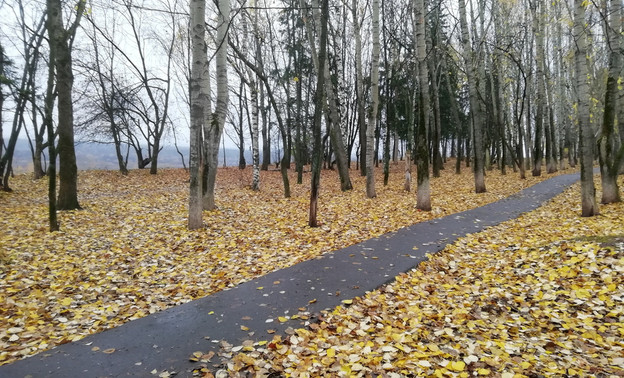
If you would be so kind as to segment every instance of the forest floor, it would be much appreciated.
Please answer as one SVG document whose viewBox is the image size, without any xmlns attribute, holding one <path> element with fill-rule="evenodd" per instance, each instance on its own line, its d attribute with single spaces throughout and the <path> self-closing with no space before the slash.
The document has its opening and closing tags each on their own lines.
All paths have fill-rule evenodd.
<svg viewBox="0 0 624 378">
<path fill-rule="evenodd" d="M 218 211 L 204 213 L 206 229 L 187 232 L 188 174 L 183 170 L 165 170 L 153 177 L 145 171 L 133 171 L 126 178 L 113 171 L 80 172 L 80 200 L 84 210 L 60 213 L 61 233 L 47 233 L 46 181 L 32 181 L 28 175 L 16 177 L 12 182 L 14 193 L 0 193 L 1 227 L 0 242 L 6 254 L 0 268 L 0 365 L 157 311 L 207 295 L 267 273 L 414 223 L 476 207 L 506 197 L 547 177 L 519 180 L 516 173 L 501 176 L 497 171 L 487 172 L 488 194 L 474 194 L 472 176 L 467 168 L 460 176 L 447 169 L 440 178 L 432 180 L 432 213 L 415 210 L 415 195 L 403 192 L 401 167 L 394 167 L 388 187 L 382 186 L 381 171 L 377 172 L 377 198 L 369 201 L 364 194 L 364 180 L 353 170 L 354 191 L 341 193 L 336 172 L 323 172 L 319 213 L 323 227 L 311 229 L 306 226 L 310 176 L 305 177 L 303 185 L 297 185 L 291 175 L 293 197 L 283 199 L 279 172 L 262 172 L 261 192 L 250 191 L 251 171 L 232 168 L 219 170 L 217 197 Z M 365 362 L 339 363 L 343 346 L 338 351 L 325 349 L 325 357 L 337 358 L 324 368 L 348 368 L 355 372 Z M 624 211 L 614 204 L 603 209 L 603 227 L 620 224 Z M 614 313 L 601 316 L 622 331 L 621 297 L 616 295 Z M 578 190 L 566 196 L 571 213 L 562 218 L 578 223 Z M 234 369 L 248 368 L 239 361 L 247 357 L 261 362 L 264 355 L 274 350 L 260 348 L 249 355 L 239 356 Z M 530 252 L 534 245 L 547 246 L 546 242 L 525 237 L 517 243 L 519 251 Z M 533 220 L 533 232 L 558 235 L 554 227 L 535 228 L 541 221 Z M 608 257 L 612 272 L 620 272 L 622 259 Z M 577 300 L 590 293 L 579 285 Z M 365 299 L 356 299 L 348 310 L 357 309 Z M 579 236 L 588 226 L 575 226 L 574 236 Z M 621 285 L 621 274 L 605 286 Z M 439 266 L 435 259 L 418 270 Z M 411 282 L 411 278 L 400 276 L 396 284 Z M 458 257 L 453 269 L 463 272 Z M 508 242 L 500 251 L 504 255 L 510 251 Z M 521 242 L 532 241 L 531 246 L 521 248 Z M 459 369 L 461 360 L 447 370 Z M 280 356 L 293 355 L 280 348 Z M 593 256 L 602 256 L 597 249 Z"/>
</svg>

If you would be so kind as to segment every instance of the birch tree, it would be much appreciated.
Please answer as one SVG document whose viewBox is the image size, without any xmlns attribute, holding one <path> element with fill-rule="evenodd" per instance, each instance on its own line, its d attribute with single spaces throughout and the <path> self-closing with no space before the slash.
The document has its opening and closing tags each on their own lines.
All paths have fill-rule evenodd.
<svg viewBox="0 0 624 378">
<path fill-rule="evenodd" d="M 365 116 L 365 105 L 364 86 L 362 62 L 362 48 L 361 25 L 360 17 L 364 17 L 358 15 L 358 0 L 352 0 L 351 8 L 352 6 L 353 31 L 355 42 L 355 48 L 354 52 L 355 60 L 355 81 L 356 103 L 357 114 L 356 119 L 358 126 L 359 134 L 360 156 L 360 170 L 361 176 L 366 176 L 366 152 L 367 140 Z"/>
<path fill-rule="evenodd" d="M 258 95 L 258 86 L 254 77 L 250 85 L 251 95 L 252 117 L 251 133 L 252 141 L 252 164 L 253 168 L 252 183 L 252 190 L 256 191 L 260 190 L 260 168 L 259 145 L 259 118 Z M 255 58 L 257 66 L 262 63 L 261 50 L 258 22 L 258 11 L 254 10 L 253 14 L 254 18 L 253 29 Z M 263 122 L 264 128 L 266 128 L 266 122 Z M 263 69 L 261 65 L 259 69 Z"/>
<path fill-rule="evenodd" d="M 374 168 L 375 148 L 375 136 L 374 134 L 377 123 L 377 117 L 379 102 L 379 74 L 380 42 L 379 13 L 380 11 L 379 0 L 372 0 L 372 47 L 371 70 L 371 107 L 369 116 L 369 120 L 366 131 L 366 193 L 368 198 L 372 198 L 376 197 Z"/>
</svg>

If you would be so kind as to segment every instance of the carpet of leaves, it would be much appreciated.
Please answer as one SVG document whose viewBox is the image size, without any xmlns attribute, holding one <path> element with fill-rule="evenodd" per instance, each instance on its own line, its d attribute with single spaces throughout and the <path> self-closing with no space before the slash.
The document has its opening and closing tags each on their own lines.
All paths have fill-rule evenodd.
<svg viewBox="0 0 624 378">
<path fill-rule="evenodd" d="M 218 174 L 217 203 L 219 210 L 204 213 L 206 228 L 196 231 L 187 231 L 188 193 L 188 173 L 183 170 L 161 170 L 158 175 L 151 175 L 146 171 L 132 171 L 125 177 L 114 171 L 87 171 L 79 173 L 79 200 L 84 210 L 60 212 L 61 232 L 48 233 L 47 212 L 47 180 L 33 181 L 29 175 L 20 175 L 11 180 L 13 193 L 0 192 L 0 245 L 2 254 L 0 264 L 0 364 L 5 364 L 64 343 L 78 340 L 85 336 L 224 289 L 267 273 L 414 223 L 479 206 L 505 197 L 544 178 L 518 179 L 517 173 L 502 176 L 497 172 L 488 172 L 488 194 L 474 194 L 472 175 L 468 168 L 459 176 L 447 168 L 441 178 L 432 179 L 433 212 L 420 212 L 415 209 L 415 194 L 403 192 L 401 166 L 395 166 L 388 186 L 383 187 L 381 171 L 377 173 L 377 199 L 370 200 L 365 197 L 365 180 L 352 170 L 355 190 L 346 193 L 340 192 L 337 174 L 332 171 L 323 171 L 319 211 L 322 227 L 312 229 L 307 226 L 309 194 L 309 173 L 305 176 L 303 185 L 297 185 L 291 172 L 292 198 L 283 198 L 279 171 L 262 172 L 261 192 L 250 191 L 251 170 L 220 169 Z"/>
<path fill-rule="evenodd" d="M 231 376 L 244 376 L 250 372 L 255 376 L 282 376 L 299 377 L 322 376 L 364 376 L 401 377 L 405 376 L 460 377 L 485 376 L 510 378 L 515 377 L 571 376 L 624 377 L 624 203 L 601 206 L 601 215 L 590 218 L 580 218 L 580 190 L 577 184 L 540 208 L 515 219 L 460 239 L 393 282 L 362 297 L 344 301 L 344 305 L 323 313 L 305 328 L 291 329 L 264 342 L 248 345 L 225 362 Z"/>
</svg>

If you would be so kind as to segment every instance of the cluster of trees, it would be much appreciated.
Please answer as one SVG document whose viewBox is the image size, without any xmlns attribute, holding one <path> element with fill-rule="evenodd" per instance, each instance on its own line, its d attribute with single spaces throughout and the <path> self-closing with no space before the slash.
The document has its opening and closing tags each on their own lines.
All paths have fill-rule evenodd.
<svg viewBox="0 0 624 378">
<path fill-rule="evenodd" d="M 190 189 L 189 228 L 202 228 L 202 210 L 213 209 L 219 143 L 227 136 L 240 148 L 240 168 L 247 166 L 243 151 L 252 146 L 253 190 L 260 190 L 260 170 L 270 169 L 272 148 L 280 148 L 280 162 L 285 197 L 290 195 L 289 169 L 294 169 L 301 184 L 305 167 L 311 166 L 310 226 L 316 225 L 316 208 L 321 167 L 338 169 L 343 191 L 352 189 L 350 175 L 356 173 L 367 176 L 366 196 L 375 197 L 374 167 L 383 164 L 384 183 L 388 180 L 390 161 L 405 161 L 405 190 L 412 190 L 412 163 L 416 166 L 417 207 L 430 210 L 429 175 L 439 176 L 448 156 L 457 157 L 455 169 L 459 172 L 463 162 L 474 170 L 475 192 L 485 192 L 485 171 L 496 168 L 505 173 L 510 167 L 521 175 L 551 173 L 580 161 L 584 216 L 598 213 L 592 170 L 596 157 L 600 164 L 604 204 L 621 200 L 616 178 L 624 166 L 624 107 L 621 103 L 622 69 L 622 0 L 558 0 L 547 2 L 532 0 L 372 0 L 368 2 L 341 0 L 226 0 L 182 2 L 178 0 L 103 0 L 62 4 L 59 0 L 48 0 L 44 6 L 27 0 L 14 0 L 0 4 L 4 17 L 0 45 L 0 127 L 11 123 L 8 140 L 0 140 L 2 188 L 8 190 L 13 150 L 19 134 L 25 132 L 31 144 L 35 177 L 50 176 L 51 229 L 53 208 L 78 208 L 74 137 L 111 144 L 115 148 L 121 173 L 127 174 L 128 153 L 136 154 L 140 169 L 148 166 L 156 175 L 160 150 L 167 139 L 177 141 L 180 130 L 190 129 Z M 60 160 L 58 198 L 56 191 L 56 153 Z"/>
</svg>

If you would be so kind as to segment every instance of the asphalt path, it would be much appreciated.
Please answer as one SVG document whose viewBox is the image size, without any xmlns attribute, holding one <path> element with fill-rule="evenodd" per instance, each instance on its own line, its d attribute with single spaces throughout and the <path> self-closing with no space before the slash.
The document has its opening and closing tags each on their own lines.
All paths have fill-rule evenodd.
<svg viewBox="0 0 624 378">
<path fill-rule="evenodd" d="M 190 377 L 199 364 L 188 360 L 194 351 L 219 353 L 222 340 L 232 345 L 239 345 L 246 340 L 261 340 L 272 339 L 267 330 L 274 330 L 278 334 L 290 327 L 296 328 L 303 325 L 301 320 L 280 321 L 300 312 L 303 307 L 311 314 L 340 305 L 343 300 L 363 295 L 394 279 L 398 274 L 409 271 L 426 258 L 426 253 L 435 253 L 466 234 L 477 232 L 535 209 L 579 179 L 578 173 L 553 177 L 502 200 L 478 208 L 410 226 L 269 274 L 221 292 L 132 321 L 118 327 L 88 336 L 81 340 L 59 346 L 31 357 L 0 367 L 0 378 L 34 377 L 121 377 L 130 376 L 157 377 L 160 373 L 168 372 L 178 377 Z M 219 363 L 216 356 L 210 361 Z M 209 364 L 212 369 L 218 368 Z"/>
</svg>

